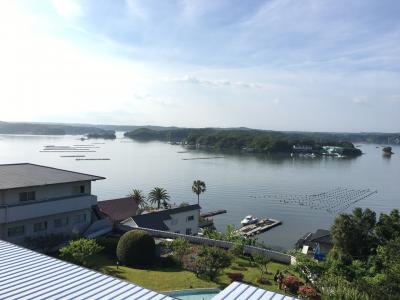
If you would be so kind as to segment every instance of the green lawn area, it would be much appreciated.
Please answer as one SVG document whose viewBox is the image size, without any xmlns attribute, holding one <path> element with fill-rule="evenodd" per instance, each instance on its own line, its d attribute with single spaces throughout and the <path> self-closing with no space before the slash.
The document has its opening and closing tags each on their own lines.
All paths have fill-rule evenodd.
<svg viewBox="0 0 400 300">
<path fill-rule="evenodd" d="M 223 271 L 223 274 L 220 275 L 215 282 L 199 278 L 193 273 L 180 268 L 165 268 L 155 267 L 148 269 L 139 269 L 121 266 L 117 269 L 115 262 L 103 254 L 99 254 L 91 259 L 92 268 L 104 273 L 132 282 L 146 288 L 161 292 L 166 291 L 186 289 L 197 288 L 218 288 L 223 289 L 231 282 L 226 273 L 235 272 L 240 272 L 244 274 L 244 282 L 272 291 L 285 293 L 277 288 L 277 284 L 273 281 L 273 277 L 277 269 L 284 271 L 290 266 L 274 262 L 270 263 L 267 277 L 270 283 L 265 285 L 257 283 L 257 279 L 260 275 L 259 269 L 251 265 L 247 259 L 235 257 L 231 266 Z"/>
</svg>

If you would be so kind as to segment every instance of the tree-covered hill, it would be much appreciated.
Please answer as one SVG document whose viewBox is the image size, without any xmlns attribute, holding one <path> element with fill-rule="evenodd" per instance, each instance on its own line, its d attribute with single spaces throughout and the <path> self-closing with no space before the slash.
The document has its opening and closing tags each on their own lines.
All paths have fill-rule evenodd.
<svg viewBox="0 0 400 300">
<path fill-rule="evenodd" d="M 293 152 L 293 145 L 305 145 L 313 147 L 310 151 L 314 153 L 322 153 L 322 146 L 326 145 L 344 147 L 343 155 L 354 156 L 362 154 L 351 142 L 333 134 L 293 132 L 284 132 L 246 129 L 221 129 L 209 128 L 197 129 L 183 128 L 161 131 L 144 128 L 140 128 L 126 133 L 125 136 L 140 141 L 149 141 L 154 140 L 176 142 L 181 142 L 187 145 L 195 146 L 199 148 L 204 148 L 212 150 L 239 150 L 248 152 L 267 153 L 288 153 Z"/>
<path fill-rule="evenodd" d="M 0 134 L 22 134 L 45 135 L 63 135 L 67 134 L 72 135 L 97 134 L 102 134 L 109 133 L 109 131 L 99 128 L 91 126 L 75 125 L 59 124 L 37 123 L 24 123 L 4 122 L 0 122 Z"/>
</svg>

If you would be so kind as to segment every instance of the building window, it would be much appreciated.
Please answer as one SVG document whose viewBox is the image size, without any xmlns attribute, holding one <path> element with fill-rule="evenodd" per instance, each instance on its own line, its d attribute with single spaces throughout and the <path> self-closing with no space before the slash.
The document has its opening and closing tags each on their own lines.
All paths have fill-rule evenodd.
<svg viewBox="0 0 400 300">
<path fill-rule="evenodd" d="M 177 225 L 178 223 L 178 219 L 172 219 L 171 221 L 171 225 Z"/>
<path fill-rule="evenodd" d="M 56 219 L 54 221 L 54 227 L 57 228 L 63 227 L 67 226 L 69 222 L 68 221 L 68 217 L 64 217 L 66 218 L 62 218 Z"/>
<path fill-rule="evenodd" d="M 81 214 L 79 215 L 75 215 L 73 218 L 73 223 L 76 224 L 81 223 L 85 223 L 86 221 L 86 214 Z"/>
<path fill-rule="evenodd" d="M 187 228 L 186 231 L 186 235 L 192 235 L 192 229 L 191 228 Z"/>
<path fill-rule="evenodd" d="M 36 223 L 33 225 L 33 231 L 36 232 L 46 231 L 47 229 L 47 223 L 45 220 L 44 222 Z"/>
<path fill-rule="evenodd" d="M 187 217 L 187 222 L 193 221 L 194 220 L 194 216 L 192 215 Z"/>
<path fill-rule="evenodd" d="M 12 237 L 23 236 L 25 232 L 25 226 L 23 225 L 19 225 L 21 226 L 17 226 L 8 228 L 8 237 Z"/>
<path fill-rule="evenodd" d="M 19 200 L 22 201 L 31 201 L 36 199 L 36 195 L 35 191 L 31 191 L 29 192 L 23 192 L 19 193 Z"/>
<path fill-rule="evenodd" d="M 73 186 L 73 194 L 76 195 L 81 194 L 85 194 L 86 192 L 86 190 L 85 185 L 80 185 L 78 186 Z"/>
</svg>

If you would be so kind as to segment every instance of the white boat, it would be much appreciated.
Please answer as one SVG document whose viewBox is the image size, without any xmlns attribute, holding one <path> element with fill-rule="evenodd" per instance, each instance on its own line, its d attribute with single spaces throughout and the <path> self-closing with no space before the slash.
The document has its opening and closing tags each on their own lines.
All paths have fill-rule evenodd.
<svg viewBox="0 0 400 300">
<path fill-rule="evenodd" d="M 255 218 L 251 215 L 249 215 L 245 217 L 241 222 L 241 223 L 243 226 L 253 224 L 258 222 L 258 218 Z"/>
</svg>

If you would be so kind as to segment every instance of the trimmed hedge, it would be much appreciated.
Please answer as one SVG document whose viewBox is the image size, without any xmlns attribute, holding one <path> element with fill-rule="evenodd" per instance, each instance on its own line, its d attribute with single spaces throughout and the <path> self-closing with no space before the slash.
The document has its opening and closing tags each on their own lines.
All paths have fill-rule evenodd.
<svg viewBox="0 0 400 300">
<path fill-rule="evenodd" d="M 124 265 L 131 266 L 148 266 L 152 264 L 155 260 L 156 254 L 156 250 L 154 238 L 144 231 L 140 230 L 133 230 L 124 234 L 120 239 L 117 246 L 117 257 L 120 263 Z"/>
</svg>

